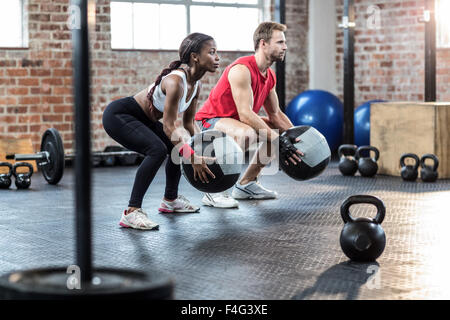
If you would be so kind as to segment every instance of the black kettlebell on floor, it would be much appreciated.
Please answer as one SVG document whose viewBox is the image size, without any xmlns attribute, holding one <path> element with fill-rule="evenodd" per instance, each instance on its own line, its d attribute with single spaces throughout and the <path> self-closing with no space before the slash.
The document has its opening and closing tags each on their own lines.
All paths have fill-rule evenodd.
<svg viewBox="0 0 450 320">
<path fill-rule="evenodd" d="M 14 164 L 13 169 L 13 174 L 15 178 L 15 184 L 18 189 L 28 189 L 31 184 L 31 177 L 33 173 L 33 167 L 31 164 L 24 162 L 18 162 Z M 29 171 L 25 173 L 17 173 L 17 168 L 19 168 L 20 167 L 28 167 Z"/>
<path fill-rule="evenodd" d="M 421 169 L 420 172 L 422 181 L 427 182 L 434 182 L 438 179 L 438 174 L 437 169 L 439 165 L 439 161 L 436 155 L 432 154 L 424 154 L 420 160 Z M 425 165 L 425 160 L 428 159 L 432 159 L 434 163 L 433 166 L 431 166 Z"/>
<path fill-rule="evenodd" d="M 372 146 L 361 146 L 356 150 L 355 157 L 358 162 L 358 170 L 362 176 L 366 177 L 370 177 L 374 176 L 377 172 L 378 168 L 377 162 L 376 162 L 379 158 L 379 151 L 376 147 Z M 369 156 L 367 157 L 363 157 L 361 156 L 361 152 L 365 150 L 369 150 Z M 370 157 L 370 151 L 374 151 L 375 155 L 374 159 Z"/>
<path fill-rule="evenodd" d="M 355 174 L 358 168 L 358 163 L 354 157 L 356 152 L 357 146 L 352 144 L 342 144 L 338 149 L 338 155 L 340 159 L 338 167 L 341 173 L 346 176 L 351 176 Z"/>
<path fill-rule="evenodd" d="M 343 251 L 347 257 L 354 261 L 364 262 L 375 261 L 381 255 L 384 250 L 386 242 L 385 232 L 381 226 L 381 224 L 384 219 L 386 210 L 384 204 L 379 198 L 368 195 L 356 195 L 348 197 L 341 206 L 341 215 L 345 224 L 340 236 L 340 244 Z M 376 218 L 372 219 L 361 217 L 355 219 L 350 214 L 349 207 L 355 204 L 374 204 L 377 208 Z"/>
<path fill-rule="evenodd" d="M 406 153 L 401 156 L 400 160 L 401 172 L 401 177 L 406 181 L 415 181 L 418 176 L 418 169 L 420 161 L 418 156 L 416 154 L 412 153 Z M 415 164 L 413 165 L 406 165 L 404 160 L 408 158 L 411 158 L 415 160 Z"/>
<path fill-rule="evenodd" d="M 9 172 L 0 174 L 0 189 L 8 189 L 10 186 L 12 182 L 11 183 L 12 170 L 12 166 L 10 163 L 6 162 L 0 162 L 0 167 L 7 167 L 9 168 Z"/>
</svg>

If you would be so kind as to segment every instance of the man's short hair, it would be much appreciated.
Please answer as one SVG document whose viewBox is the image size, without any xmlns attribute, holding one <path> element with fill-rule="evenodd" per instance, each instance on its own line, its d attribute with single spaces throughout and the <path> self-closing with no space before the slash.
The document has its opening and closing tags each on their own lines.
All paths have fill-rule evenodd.
<svg viewBox="0 0 450 320">
<path fill-rule="evenodd" d="M 267 42 L 269 42 L 272 36 L 273 30 L 278 30 L 283 32 L 287 29 L 286 25 L 274 22 L 261 22 L 255 31 L 253 37 L 255 51 L 259 48 L 259 43 L 261 39 Z"/>
</svg>

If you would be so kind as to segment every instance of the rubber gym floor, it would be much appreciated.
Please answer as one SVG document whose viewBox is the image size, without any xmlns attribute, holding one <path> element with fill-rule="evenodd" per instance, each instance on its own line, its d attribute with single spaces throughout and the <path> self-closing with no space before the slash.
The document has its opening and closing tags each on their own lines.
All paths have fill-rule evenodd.
<svg viewBox="0 0 450 320">
<path fill-rule="evenodd" d="M 164 167 L 160 169 L 148 191 L 143 205 L 150 218 L 160 224 L 159 231 L 141 231 L 121 228 L 118 223 L 127 202 L 137 167 L 99 167 L 93 169 L 92 197 L 94 266 L 126 268 L 163 271 L 174 280 L 176 299 L 383 299 L 450 299 L 450 276 L 448 272 L 450 233 L 450 180 L 439 180 L 435 183 L 405 182 L 399 177 L 377 175 L 373 178 L 345 177 L 340 174 L 337 161 L 333 161 L 319 177 L 303 182 L 295 181 L 281 172 L 260 178 L 263 185 L 280 193 L 277 200 L 240 201 L 240 209 L 220 209 L 202 206 L 199 213 L 183 214 L 159 214 L 157 210 L 164 188 Z M 30 190 L 17 190 L 13 184 L 9 190 L 0 190 L 0 245 L 1 249 L 0 273 L 36 268 L 55 266 L 64 267 L 75 264 L 74 189 L 74 169 L 66 168 L 63 179 L 57 186 L 48 185 L 39 172 L 33 175 Z M 370 194 L 382 199 L 386 207 L 386 217 L 382 224 L 387 240 L 385 251 L 375 263 L 358 263 L 349 261 L 340 248 L 339 238 L 343 223 L 340 213 L 340 206 L 347 197 L 356 194 Z M 195 189 L 182 177 L 179 191 L 197 205 L 201 205 L 202 193 Z M 351 215 L 373 217 L 377 211 L 374 206 L 364 204 L 351 206 Z"/>
</svg>

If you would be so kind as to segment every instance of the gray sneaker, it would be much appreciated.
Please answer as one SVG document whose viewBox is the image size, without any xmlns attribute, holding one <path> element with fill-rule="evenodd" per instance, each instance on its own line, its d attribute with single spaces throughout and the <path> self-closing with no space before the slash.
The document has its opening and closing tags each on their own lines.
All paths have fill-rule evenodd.
<svg viewBox="0 0 450 320">
<path fill-rule="evenodd" d="M 241 185 L 239 182 L 234 185 L 232 192 L 232 197 L 235 199 L 241 199 L 239 200 L 248 199 L 274 199 L 278 196 L 277 192 L 269 190 L 265 188 L 259 183 L 257 178 L 257 180 L 247 183 L 249 184 Z"/>
</svg>

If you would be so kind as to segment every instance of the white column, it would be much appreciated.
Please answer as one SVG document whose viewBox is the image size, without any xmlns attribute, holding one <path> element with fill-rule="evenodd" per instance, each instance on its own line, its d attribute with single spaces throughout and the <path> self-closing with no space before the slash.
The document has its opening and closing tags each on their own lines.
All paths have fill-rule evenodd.
<svg viewBox="0 0 450 320">
<path fill-rule="evenodd" d="M 328 91 L 334 94 L 337 94 L 336 72 L 335 68 L 336 46 L 336 23 L 337 25 L 336 15 L 335 0 L 309 0 L 309 23 L 308 46 L 309 74 L 309 89 L 319 89 Z"/>
</svg>

